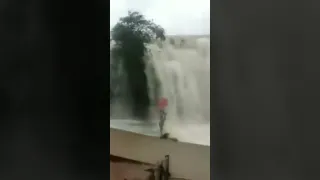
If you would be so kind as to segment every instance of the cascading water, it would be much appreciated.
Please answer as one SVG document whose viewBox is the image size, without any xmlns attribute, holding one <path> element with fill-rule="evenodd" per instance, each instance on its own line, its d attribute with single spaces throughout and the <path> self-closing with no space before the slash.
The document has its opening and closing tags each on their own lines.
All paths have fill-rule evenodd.
<svg viewBox="0 0 320 180">
<path fill-rule="evenodd" d="M 167 119 L 164 127 L 166 132 L 170 133 L 170 135 L 177 138 L 181 141 L 185 141 L 200 144 L 210 145 L 210 41 L 208 36 L 207 38 L 186 39 L 183 44 L 177 44 L 167 41 L 162 43 L 158 42 L 147 45 L 148 50 L 148 54 L 145 59 L 147 65 L 145 71 L 148 80 L 149 96 L 153 104 L 150 108 L 151 121 L 159 121 L 159 116 L 156 106 L 156 102 L 160 97 L 164 97 L 168 99 L 168 105 L 166 109 L 167 115 Z"/>
</svg>

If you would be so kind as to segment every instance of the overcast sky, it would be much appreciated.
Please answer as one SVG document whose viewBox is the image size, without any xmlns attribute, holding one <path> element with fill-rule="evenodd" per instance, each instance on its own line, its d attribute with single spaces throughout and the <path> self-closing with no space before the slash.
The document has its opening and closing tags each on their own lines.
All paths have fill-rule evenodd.
<svg viewBox="0 0 320 180">
<path fill-rule="evenodd" d="M 117 22 L 119 18 L 127 15 L 128 10 L 134 10 L 138 11 L 144 15 L 148 19 L 153 19 L 155 23 L 159 24 L 165 29 L 167 34 L 172 35 L 206 35 L 210 34 L 210 0 L 110 0 L 110 27 L 112 28 Z"/>
</svg>

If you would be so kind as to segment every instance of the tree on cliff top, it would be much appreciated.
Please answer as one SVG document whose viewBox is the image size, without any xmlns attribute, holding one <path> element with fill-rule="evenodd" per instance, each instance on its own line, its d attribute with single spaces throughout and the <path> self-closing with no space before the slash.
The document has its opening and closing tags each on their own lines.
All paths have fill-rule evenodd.
<svg viewBox="0 0 320 180">
<path fill-rule="evenodd" d="M 145 72 L 145 62 L 144 57 L 147 52 L 147 48 L 145 47 L 145 43 L 150 43 L 156 39 L 165 40 L 165 30 L 160 26 L 154 23 L 153 21 L 145 19 L 143 15 L 138 12 L 133 12 L 129 11 L 127 16 L 120 18 L 119 22 L 112 28 L 111 35 L 112 40 L 114 40 L 116 44 L 111 51 L 116 69 L 117 65 L 121 64 L 127 76 L 127 85 L 128 91 L 131 95 L 131 99 L 132 111 L 135 116 L 139 119 L 143 119 L 147 118 L 150 102 L 148 94 L 148 89 L 147 78 Z"/>
</svg>

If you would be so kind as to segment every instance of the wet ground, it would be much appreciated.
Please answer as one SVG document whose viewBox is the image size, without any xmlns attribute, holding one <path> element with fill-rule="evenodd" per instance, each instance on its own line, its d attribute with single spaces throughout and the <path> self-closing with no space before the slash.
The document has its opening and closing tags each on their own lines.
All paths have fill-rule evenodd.
<svg viewBox="0 0 320 180">
<path fill-rule="evenodd" d="M 187 142 L 197 144 L 206 145 L 210 146 L 210 125 L 209 123 L 205 124 L 201 124 L 189 124 L 171 125 L 167 128 L 170 128 L 169 131 L 172 136 L 173 137 L 177 138 L 179 141 L 183 142 Z M 156 122 L 147 122 L 131 120 L 111 120 L 110 125 L 111 128 L 120 129 L 132 132 L 139 133 L 150 136 L 160 136 L 160 132 L 159 130 L 158 123 Z"/>
<path fill-rule="evenodd" d="M 111 128 L 120 129 L 126 130 L 127 131 L 139 133 L 151 136 L 159 136 L 159 128 L 157 123 L 155 122 L 146 122 L 130 120 L 111 120 L 110 125 Z"/>
</svg>

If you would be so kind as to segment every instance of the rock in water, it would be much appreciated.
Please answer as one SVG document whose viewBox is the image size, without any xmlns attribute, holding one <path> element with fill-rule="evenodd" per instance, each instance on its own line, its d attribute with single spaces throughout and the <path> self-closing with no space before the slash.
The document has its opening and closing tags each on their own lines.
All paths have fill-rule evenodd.
<svg viewBox="0 0 320 180">
<path fill-rule="evenodd" d="M 173 141 L 178 142 L 178 139 L 173 137 L 170 137 L 169 133 L 165 133 L 159 137 L 161 138 L 159 139 L 168 139 Z"/>
</svg>

